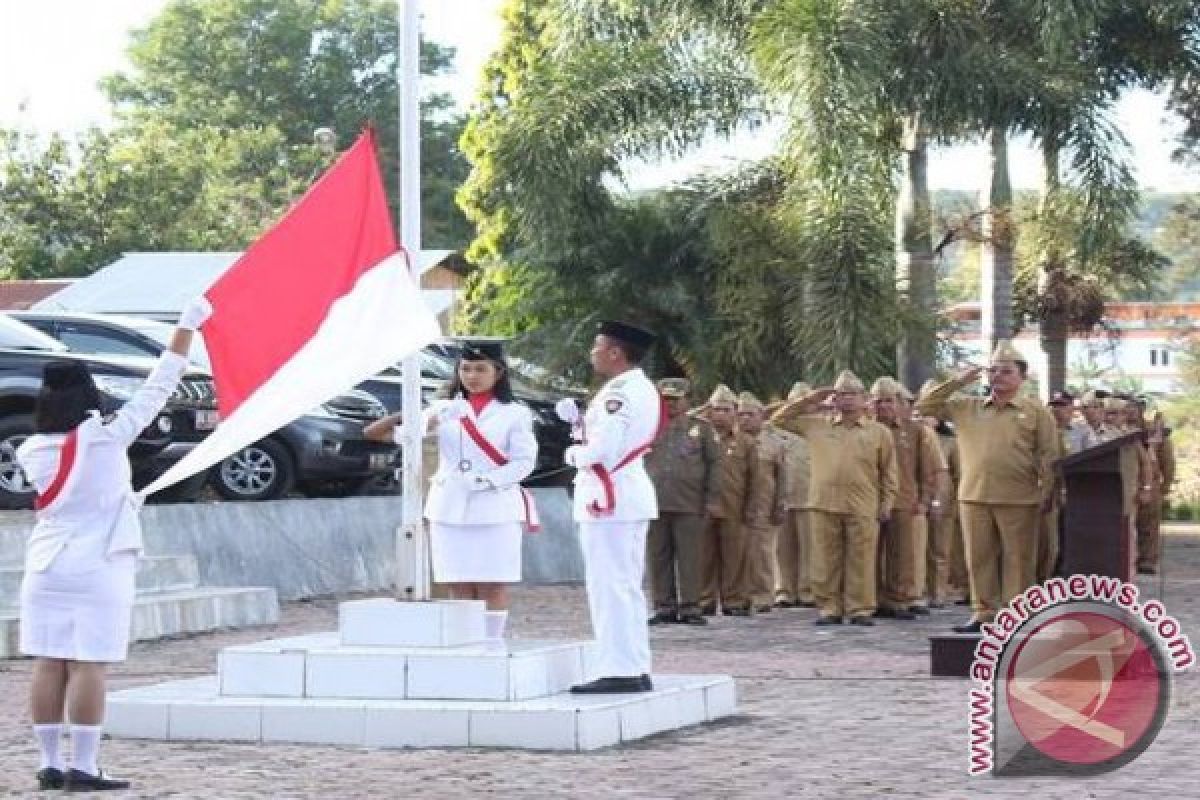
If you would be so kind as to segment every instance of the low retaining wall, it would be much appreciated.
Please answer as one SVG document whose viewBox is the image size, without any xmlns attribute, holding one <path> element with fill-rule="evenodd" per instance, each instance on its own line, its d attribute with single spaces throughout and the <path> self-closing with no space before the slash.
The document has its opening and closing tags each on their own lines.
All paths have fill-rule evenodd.
<svg viewBox="0 0 1200 800">
<path fill-rule="evenodd" d="M 185 504 L 146 506 L 142 515 L 148 551 L 156 553 L 191 553 L 197 558 L 203 586 L 274 586 L 282 601 L 343 592 L 389 589 L 395 574 L 395 535 L 403 513 L 400 496 L 333 499 L 291 499 L 258 503 Z M 543 531 L 523 538 L 523 576 L 527 585 L 583 581 L 583 565 L 568 494 L 564 489 L 534 489 Z"/>
<path fill-rule="evenodd" d="M 274 586 L 281 601 L 346 592 L 382 590 L 392 587 L 395 570 L 394 538 L 403 513 L 400 496 L 334 499 L 289 499 L 258 503 L 204 503 L 145 506 L 142 518 L 147 555 L 191 554 L 197 559 L 201 586 Z M 582 557 L 571 515 L 570 499 L 565 489 L 534 489 L 542 523 L 542 533 L 524 537 L 524 578 L 527 585 L 583 581 Z M 3 513 L 5 527 L 32 526 L 32 513 Z"/>
</svg>

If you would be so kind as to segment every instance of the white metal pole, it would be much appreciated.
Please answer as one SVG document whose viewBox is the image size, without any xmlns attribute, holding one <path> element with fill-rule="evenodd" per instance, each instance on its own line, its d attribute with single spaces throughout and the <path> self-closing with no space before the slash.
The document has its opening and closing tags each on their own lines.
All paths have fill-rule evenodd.
<svg viewBox="0 0 1200 800">
<path fill-rule="evenodd" d="M 396 597 L 408 600 L 428 600 L 430 596 L 430 581 L 427 537 L 422 518 L 422 463 L 421 398 L 420 394 L 421 376 L 419 355 L 414 353 L 403 361 L 402 425 L 407 434 L 403 440 L 402 503 L 403 507 L 402 528 L 398 531 L 396 552 L 397 562 Z M 399 101 L 399 185 L 401 242 L 410 255 L 410 262 L 416 276 L 420 274 L 421 233 L 420 180 L 419 37 L 419 0 L 399 0 L 399 48 L 398 71 Z"/>
</svg>

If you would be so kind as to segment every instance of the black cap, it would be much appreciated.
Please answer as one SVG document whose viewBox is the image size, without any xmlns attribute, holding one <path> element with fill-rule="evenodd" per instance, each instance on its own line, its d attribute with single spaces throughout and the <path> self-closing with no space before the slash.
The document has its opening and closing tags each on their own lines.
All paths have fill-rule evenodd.
<svg viewBox="0 0 1200 800">
<path fill-rule="evenodd" d="M 620 321 L 605 320 L 599 323 L 597 331 L 600 334 L 646 350 L 656 341 L 657 336 L 653 333 L 642 328 Z"/>
<path fill-rule="evenodd" d="M 1074 395 L 1067 391 L 1054 391 L 1051 395 L 1047 405 L 1054 406 L 1069 406 L 1074 405 L 1075 399 Z"/>
<path fill-rule="evenodd" d="M 45 388 L 53 390 L 62 390 L 82 386 L 90 386 L 94 384 L 89 372 L 85 365 L 79 362 L 71 361 L 52 361 L 45 364 L 43 370 L 43 384 Z"/>
<path fill-rule="evenodd" d="M 492 340 L 482 340 L 480 341 L 469 341 L 463 344 L 461 354 L 463 360 L 473 361 L 490 360 L 498 362 L 504 362 L 503 342 Z"/>
</svg>

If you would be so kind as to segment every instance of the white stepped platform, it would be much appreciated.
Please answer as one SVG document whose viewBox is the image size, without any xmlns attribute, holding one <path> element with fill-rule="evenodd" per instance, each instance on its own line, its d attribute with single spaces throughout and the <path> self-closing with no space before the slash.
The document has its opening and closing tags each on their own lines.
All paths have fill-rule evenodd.
<svg viewBox="0 0 1200 800">
<path fill-rule="evenodd" d="M 732 715 L 737 710 L 733 678 L 716 675 L 655 675 L 655 691 L 635 694 L 582 696 L 565 693 L 516 702 L 430 700 L 358 700 L 314 698 L 224 697 L 217 692 L 217 678 L 210 676 L 115 692 L 108 696 L 105 732 L 120 738 L 184 741 L 209 740 L 344 745 L 383 748 L 455 747 L 489 747 L 576 751 L 602 748 Z"/>
<path fill-rule="evenodd" d="M 654 676 L 655 691 L 612 695 L 572 695 L 566 689 L 594 676 L 591 642 L 483 641 L 484 606 L 475 600 L 408 603 L 379 599 L 343 603 L 339 615 L 340 630 L 227 648 L 218 655 L 218 675 L 114 692 L 109 696 L 106 729 L 113 736 L 177 741 L 204 740 L 305 743 L 389 748 L 474 746 L 556 750 L 592 750 L 716 719 L 736 712 L 735 683 L 727 676 Z"/>
</svg>

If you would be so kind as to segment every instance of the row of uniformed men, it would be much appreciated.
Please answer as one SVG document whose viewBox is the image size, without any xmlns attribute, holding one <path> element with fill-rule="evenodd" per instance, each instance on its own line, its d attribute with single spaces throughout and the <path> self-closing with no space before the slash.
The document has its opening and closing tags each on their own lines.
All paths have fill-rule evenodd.
<svg viewBox="0 0 1200 800">
<path fill-rule="evenodd" d="M 686 380 L 667 379 L 659 383 L 669 409 L 669 422 L 646 463 L 659 497 L 660 518 L 651 524 L 647 552 L 655 609 L 652 623 L 679 622 L 700 624 L 719 607 L 728 615 L 743 615 L 781 605 L 819 606 L 818 624 L 871 624 L 874 616 L 910 619 L 944 603 L 956 589 L 968 589 L 974 614 L 963 630 L 976 630 L 1023 588 L 1052 574 L 1057 557 L 1062 493 L 1051 466 L 1060 457 L 1125 433 L 1137 413 L 1124 411 L 1124 401 L 1085 397 L 1083 421 L 1074 420 L 1073 399 L 1062 393 L 1051 400 L 1052 415 L 1038 401 L 1017 396 L 1028 367 L 1009 343 L 1000 344 L 988 369 L 991 392 L 985 399 L 960 394 L 983 370 L 923 388 L 918 403 L 894 378 L 879 379 L 868 394 L 853 373 L 843 372 L 832 388 L 815 390 L 798 382 L 782 406 L 766 407 L 748 392 L 738 396 L 722 385 L 702 408 L 689 413 Z M 1128 507 L 1139 509 L 1139 567 L 1147 571 L 1158 561 L 1158 510 L 1174 469 L 1167 439 L 1152 434 L 1128 466 L 1127 486 L 1141 487 L 1127 497 Z M 1097 403 L 1108 402 L 1108 421 L 1096 415 Z"/>
</svg>

